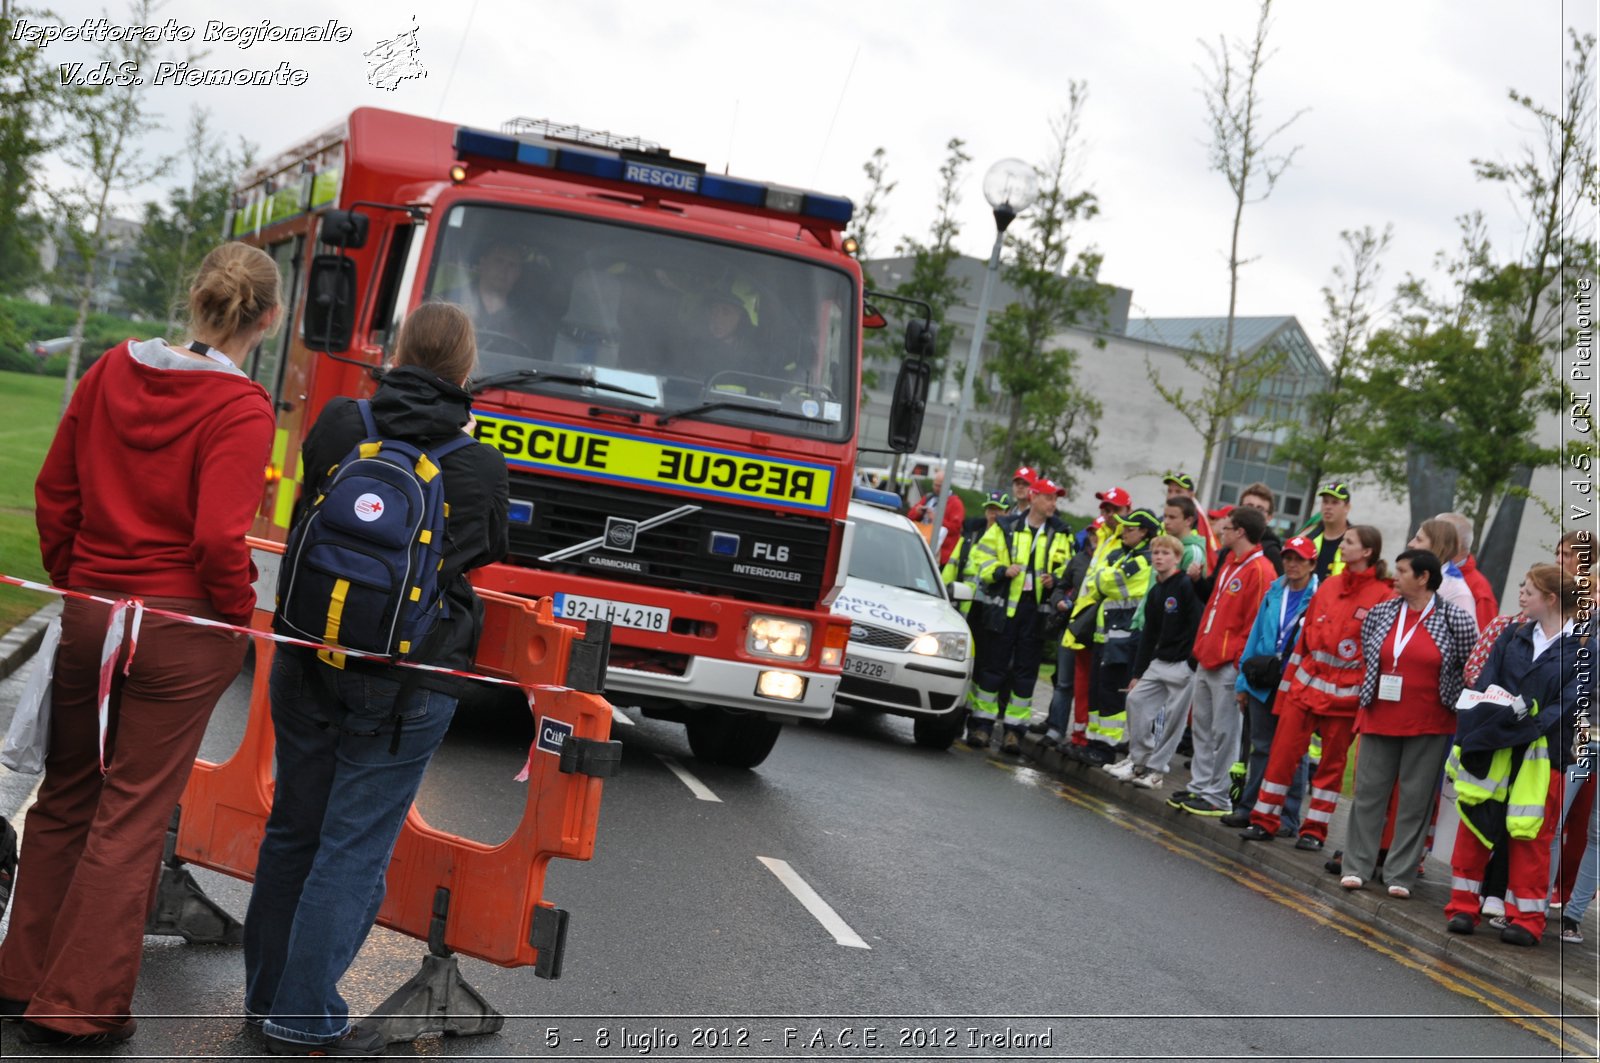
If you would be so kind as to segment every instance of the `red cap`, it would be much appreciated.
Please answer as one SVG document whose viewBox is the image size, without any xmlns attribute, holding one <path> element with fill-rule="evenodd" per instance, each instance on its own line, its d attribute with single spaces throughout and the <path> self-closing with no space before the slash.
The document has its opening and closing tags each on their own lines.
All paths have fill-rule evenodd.
<svg viewBox="0 0 1600 1063">
<path fill-rule="evenodd" d="M 1283 553 L 1292 553 L 1308 561 L 1314 561 L 1317 556 L 1317 548 L 1312 540 L 1304 536 L 1294 536 L 1283 545 Z"/>
<path fill-rule="evenodd" d="M 1019 481 L 1023 481 L 1029 484 L 1031 489 L 1034 482 L 1038 477 L 1035 471 L 1028 466 L 1018 467 L 1013 477 L 1013 482 Z"/>
<path fill-rule="evenodd" d="M 1098 516 L 1090 523 L 1090 528 L 1095 529 L 1103 527 L 1105 523 L 1105 518 L 1102 516 Z"/>
<path fill-rule="evenodd" d="M 1032 481 L 1031 488 L 1034 494 L 1050 494 L 1058 496 L 1064 494 L 1064 490 L 1047 478 L 1039 477 Z"/>
<path fill-rule="evenodd" d="M 1231 505 L 1224 505 L 1215 509 L 1208 511 L 1207 516 L 1213 520 L 1219 520 L 1229 516 L 1235 506 Z"/>
<path fill-rule="evenodd" d="M 1120 487 L 1114 487 L 1108 490 L 1096 493 L 1095 498 L 1101 502 L 1117 507 L 1131 506 L 1131 497 L 1127 491 Z"/>
</svg>

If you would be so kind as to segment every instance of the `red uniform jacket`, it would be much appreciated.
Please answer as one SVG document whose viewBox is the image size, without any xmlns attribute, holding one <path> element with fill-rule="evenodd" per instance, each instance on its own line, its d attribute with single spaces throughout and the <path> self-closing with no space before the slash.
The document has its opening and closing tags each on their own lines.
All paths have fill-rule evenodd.
<svg viewBox="0 0 1600 1063">
<path fill-rule="evenodd" d="M 1242 560 L 1230 551 L 1219 568 L 1213 590 L 1201 620 L 1193 651 L 1199 665 L 1208 669 L 1235 663 L 1249 635 L 1261 603 L 1276 573 L 1258 546 Z"/>
<path fill-rule="evenodd" d="M 1370 568 L 1357 573 L 1347 569 L 1323 582 L 1309 605 L 1295 650 L 1286 665 L 1279 695 L 1291 698 L 1306 711 L 1335 716 L 1353 716 L 1357 709 L 1364 670 L 1360 639 L 1361 624 L 1373 606 L 1394 596 L 1393 588 Z"/>
</svg>

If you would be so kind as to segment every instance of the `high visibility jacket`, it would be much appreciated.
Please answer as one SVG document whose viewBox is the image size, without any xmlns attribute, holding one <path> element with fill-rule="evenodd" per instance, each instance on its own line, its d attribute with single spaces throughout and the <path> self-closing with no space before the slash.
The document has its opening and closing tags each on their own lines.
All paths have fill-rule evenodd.
<svg viewBox="0 0 1600 1063">
<path fill-rule="evenodd" d="M 1460 744 L 1454 746 L 1446 763 L 1446 774 L 1455 785 L 1460 819 L 1485 846 L 1492 849 L 1497 830 L 1492 829 L 1492 819 L 1503 811 L 1507 832 L 1512 839 L 1529 840 L 1536 838 L 1542 828 L 1551 775 L 1548 739 L 1542 735 L 1527 747 L 1520 764 L 1514 765 L 1514 751 L 1509 748 L 1499 749 L 1492 755 L 1486 775 L 1476 776 L 1463 764 Z M 1536 703 L 1530 711 L 1537 716 L 1538 708 Z"/>
<path fill-rule="evenodd" d="M 1325 530 L 1322 522 L 1320 517 L 1297 534 L 1311 538 L 1319 559 L 1323 549 Z M 1344 572 L 1345 564 L 1341 552 L 1335 551 L 1328 567 L 1326 576 L 1330 578 Z"/>
<path fill-rule="evenodd" d="M 1080 590 L 1078 601 L 1097 608 L 1094 642 L 1104 644 L 1107 640 L 1106 630 L 1127 631 L 1135 630 L 1134 618 L 1152 582 L 1152 569 L 1147 544 L 1142 542 L 1131 550 L 1121 546 L 1111 551 L 1106 560 Z"/>
<path fill-rule="evenodd" d="M 1004 579 L 1004 570 L 1013 564 L 1019 565 L 1019 572 L 1003 585 L 1005 611 L 1008 618 L 1014 616 L 1031 576 L 1036 607 L 1042 611 L 1047 606 L 1049 593 L 1042 585 L 1042 577 L 1048 574 L 1054 580 L 1060 580 L 1072 555 L 1071 536 L 1060 521 L 1050 517 L 1037 531 L 1030 528 L 1026 518 L 1003 518 L 988 529 L 974 548 L 975 567 L 982 584 L 991 586 Z"/>
<path fill-rule="evenodd" d="M 1069 617 L 1076 618 L 1081 611 L 1097 606 L 1097 600 L 1085 591 L 1095 585 L 1100 571 L 1113 551 L 1121 549 L 1120 536 L 1106 525 L 1094 532 L 1096 538 L 1088 567 L 1085 571 Z M 1062 642 L 1063 647 L 1075 650 L 1088 648 L 1072 634 L 1072 625 L 1070 620 Z"/>
<path fill-rule="evenodd" d="M 1353 716 L 1357 711 L 1364 669 L 1360 638 L 1361 624 L 1372 607 L 1394 596 L 1392 587 L 1370 568 L 1359 572 L 1345 571 L 1321 583 L 1307 608 L 1299 639 L 1287 663 L 1279 689 L 1281 697 L 1287 695 L 1306 711 L 1335 716 Z"/>
<path fill-rule="evenodd" d="M 975 599 L 981 592 L 981 586 L 976 567 L 975 536 L 962 536 L 941 571 L 942 582 L 948 586 L 960 581 L 971 588 Z M 963 615 L 968 614 L 972 605 L 972 601 L 959 601 L 954 604 Z"/>
</svg>

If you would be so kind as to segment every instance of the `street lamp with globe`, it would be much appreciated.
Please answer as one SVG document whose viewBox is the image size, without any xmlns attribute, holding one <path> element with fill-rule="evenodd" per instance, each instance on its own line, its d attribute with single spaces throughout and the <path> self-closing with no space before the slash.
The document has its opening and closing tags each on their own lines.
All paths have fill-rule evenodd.
<svg viewBox="0 0 1600 1063">
<path fill-rule="evenodd" d="M 950 493 L 953 488 L 956 452 L 960 445 L 982 345 L 984 341 L 994 282 L 998 273 L 1005 232 L 1014 219 L 1029 208 L 1038 197 L 1039 187 L 1036 170 L 1028 163 L 1008 157 L 992 165 L 984 177 L 983 193 L 992 209 L 997 231 L 985 274 L 954 421 L 947 420 L 944 442 L 939 454 L 944 461 L 945 474 L 934 517 L 934 539 L 936 552 Z"/>
</svg>

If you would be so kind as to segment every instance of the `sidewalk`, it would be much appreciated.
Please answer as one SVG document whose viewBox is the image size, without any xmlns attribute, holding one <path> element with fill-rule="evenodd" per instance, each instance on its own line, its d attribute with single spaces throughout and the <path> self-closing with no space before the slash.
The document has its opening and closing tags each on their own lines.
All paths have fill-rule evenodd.
<svg viewBox="0 0 1600 1063">
<path fill-rule="evenodd" d="M 1583 923 L 1585 943 L 1573 946 L 1559 940 L 1560 915 L 1552 911 L 1544 938 L 1538 947 L 1520 948 L 1500 942 L 1498 932 L 1484 920 L 1472 937 L 1446 932 L 1444 910 L 1450 891 L 1450 869 L 1446 858 L 1456 830 L 1456 817 L 1441 810 L 1435 851 L 1426 856 L 1425 875 L 1407 901 L 1390 898 L 1380 885 L 1347 892 L 1323 865 L 1344 844 L 1349 802 L 1343 799 L 1331 823 L 1325 852 L 1295 850 L 1292 838 L 1259 843 L 1243 841 L 1238 830 L 1222 826 L 1216 819 L 1196 816 L 1170 808 L 1165 800 L 1188 781 L 1179 757 L 1165 787 L 1152 792 L 1121 783 L 1103 771 L 1062 757 L 1054 748 L 1042 751 L 1037 737 L 1029 734 L 1024 741 L 1024 761 L 1053 775 L 1071 787 L 1111 799 L 1209 849 L 1267 873 L 1307 897 L 1431 954 L 1441 955 L 1473 971 L 1515 986 L 1527 987 L 1559 1001 L 1566 1016 L 1596 1016 L 1600 1011 L 1595 972 L 1600 961 L 1600 909 L 1592 905 Z"/>
</svg>

